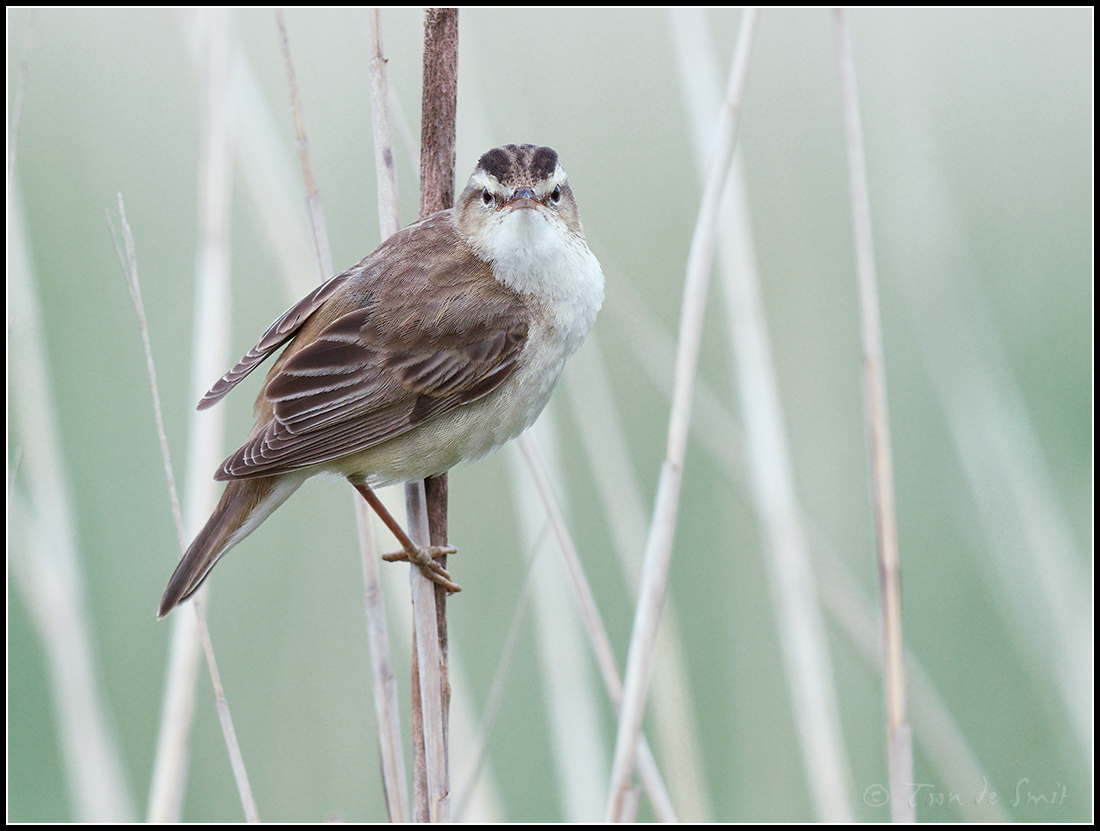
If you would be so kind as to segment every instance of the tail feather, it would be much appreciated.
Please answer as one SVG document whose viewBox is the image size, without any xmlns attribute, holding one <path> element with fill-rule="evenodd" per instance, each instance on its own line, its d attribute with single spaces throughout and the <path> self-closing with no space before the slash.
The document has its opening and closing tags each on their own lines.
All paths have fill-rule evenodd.
<svg viewBox="0 0 1100 831">
<path fill-rule="evenodd" d="M 158 618 L 162 618 L 178 604 L 188 599 L 201 585 L 214 566 L 228 551 L 256 528 L 299 487 L 306 477 L 293 475 L 231 480 L 227 485 L 213 513 L 184 554 L 170 580 L 159 607 Z"/>
</svg>

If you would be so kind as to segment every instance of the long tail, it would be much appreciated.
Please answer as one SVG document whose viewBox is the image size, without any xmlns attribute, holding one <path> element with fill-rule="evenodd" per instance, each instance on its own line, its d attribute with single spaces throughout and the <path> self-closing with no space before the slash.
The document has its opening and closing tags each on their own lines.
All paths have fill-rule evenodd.
<svg viewBox="0 0 1100 831">
<path fill-rule="evenodd" d="M 200 586 L 219 559 L 256 528 L 299 487 L 306 477 L 293 474 L 279 476 L 233 480 L 229 481 L 215 510 L 183 556 L 169 582 L 160 604 L 157 618 L 162 618 L 178 604 L 188 599 Z"/>
</svg>

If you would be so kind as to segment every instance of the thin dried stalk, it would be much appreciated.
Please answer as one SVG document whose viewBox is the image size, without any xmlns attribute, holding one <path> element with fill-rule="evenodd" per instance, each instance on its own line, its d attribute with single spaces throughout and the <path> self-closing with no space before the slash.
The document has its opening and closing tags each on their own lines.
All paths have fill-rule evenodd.
<svg viewBox="0 0 1100 831">
<path fill-rule="evenodd" d="M 165 699 L 163 703 L 160 733 L 150 788 L 147 821 L 154 822 L 161 818 L 179 820 L 188 755 L 186 743 L 193 714 L 199 640 L 197 629 L 200 612 L 194 615 L 182 614 L 188 623 L 173 626 L 173 639 L 169 652 L 170 659 Z M 153 401 L 155 423 L 160 444 L 171 509 L 176 528 L 180 551 L 185 551 L 186 543 L 176 483 L 163 418 L 158 385 L 138 275 L 132 233 L 125 216 L 122 194 L 118 194 L 118 208 L 125 251 L 117 251 L 127 277 L 127 283 L 138 322 Z"/>
<path fill-rule="evenodd" d="M 304 183 L 306 188 L 308 211 L 315 242 L 315 250 L 318 260 L 320 280 L 324 281 L 333 275 L 331 252 L 327 237 L 327 232 L 322 203 L 313 173 L 305 130 L 304 121 L 286 29 L 284 16 L 281 9 L 277 9 L 275 13 L 280 35 L 284 59 L 288 75 L 288 85 L 291 96 L 292 111 L 294 116 L 297 144 Z"/>
<path fill-rule="evenodd" d="M 383 783 L 388 815 L 391 822 L 407 822 L 409 817 L 408 792 L 396 685 L 389 649 L 388 631 L 369 511 L 364 501 L 356 497 L 364 575 L 366 608 Z M 378 9 L 372 8 L 367 12 L 369 36 L 371 95 L 378 191 L 379 219 L 383 240 L 401 228 L 389 122 L 387 84 L 382 48 Z"/>
<path fill-rule="evenodd" d="M 595 333 L 591 334 L 585 348 L 572 359 L 570 372 L 565 380 L 570 390 L 569 398 L 587 462 L 600 495 L 624 585 L 636 600 L 639 585 L 647 522 L 645 502 L 640 481 L 631 463 L 629 446 L 618 407 L 611 393 L 612 384 Z M 652 714 L 652 735 L 656 740 L 669 793 L 680 822 L 707 822 L 712 814 L 699 725 L 695 717 L 691 675 L 687 660 L 689 653 L 674 596 L 665 599 L 654 659 L 663 668 L 653 675 L 649 695 Z M 645 338 L 655 346 L 646 357 L 654 357 L 662 336 L 671 343 L 671 338 L 653 327 L 645 330 Z M 670 391 L 672 376 L 672 347 L 668 347 L 664 378 Z M 638 767 L 645 785 L 645 774 L 640 755 Z M 698 425 L 701 416 L 695 412 L 692 423 Z M 696 404 L 700 403 L 700 390 L 696 394 Z"/>
<path fill-rule="evenodd" d="M 414 736 L 414 755 L 423 750 L 423 779 L 419 774 L 419 765 L 414 763 L 414 811 L 417 820 L 450 821 L 449 782 L 448 714 L 450 695 L 447 662 L 446 591 L 427 580 L 416 568 L 410 567 L 414 604 L 415 651 L 413 667 L 414 696 L 419 696 L 422 737 Z M 420 160 L 420 213 L 422 217 L 454 205 L 455 124 L 457 100 L 458 10 L 453 8 L 430 8 L 425 11 L 424 34 L 421 153 Z M 446 541 L 446 473 L 429 487 L 419 482 L 406 484 L 409 532 L 412 540 L 442 546 Z M 432 503 L 427 505 L 427 493 L 431 493 Z"/>
<path fill-rule="evenodd" d="M 974 749 L 968 746 L 963 732 L 955 722 L 931 678 L 909 650 L 906 657 L 907 695 L 911 720 L 917 733 L 926 737 L 921 746 L 937 772 L 939 782 L 980 782 L 991 778 L 978 761 Z M 881 672 L 882 655 L 877 603 L 873 608 L 864 601 L 858 590 L 858 581 L 849 566 L 839 559 L 812 523 L 806 525 L 818 565 L 816 576 L 822 599 L 831 621 L 845 632 L 853 645 L 877 672 Z M 740 428 L 724 405 L 702 380 L 697 388 L 693 420 L 693 436 L 732 482 L 748 476 L 737 454 L 730 455 L 729 437 L 736 437 Z M 623 297 L 607 311 L 624 318 L 618 330 L 627 335 L 642 334 L 631 344 L 639 365 L 645 369 L 657 392 L 670 393 L 672 350 L 658 322 L 639 308 L 629 307 L 629 298 Z M 988 801 L 965 801 L 962 807 L 966 821 L 1005 822 L 1007 817 L 1000 804 L 990 805 Z M 577 383 L 575 374 L 569 378 L 585 391 L 584 403 L 607 419 L 612 407 L 591 400 L 592 390 L 602 387 L 598 380 L 583 378 Z M 675 791 L 674 771 L 668 772 L 677 802 L 683 812 L 682 799 Z M 983 373 L 966 368 L 969 382 Z M 660 630 L 663 634 L 668 624 L 667 609 Z M 952 332 L 964 329 L 961 319 Z M 662 741 L 662 756 L 668 754 Z M 660 676 L 654 678 L 655 690 Z"/>
<path fill-rule="evenodd" d="M 196 293 L 196 328 L 192 383 L 199 386 L 226 362 L 228 334 L 228 228 L 230 181 L 227 99 L 229 16 L 225 11 L 209 12 L 201 18 L 206 69 L 205 135 L 200 173 L 203 195 L 202 241 Z M 220 679 L 204 616 L 201 592 L 191 605 L 195 613 L 174 615 L 165 700 L 153 777 L 150 788 L 149 821 L 178 821 L 184 790 L 188 733 L 192 717 L 198 643 L 203 644 L 214 689 L 220 720 L 246 818 L 252 822 L 260 821 Z M 192 418 L 188 481 L 188 526 L 195 527 L 213 503 L 213 487 L 208 475 L 216 457 L 221 417 Z M 177 528 L 183 550 L 183 524 Z M 130 236 L 123 216 L 123 237 Z"/>
<path fill-rule="evenodd" d="M 845 10 L 836 10 L 834 19 L 845 126 L 860 294 L 864 387 L 872 478 L 872 493 L 878 547 L 884 645 L 884 688 L 887 723 L 887 745 L 891 792 L 891 814 L 893 822 L 915 822 L 915 809 L 909 793 L 913 779 L 912 741 L 906 711 L 903 644 L 901 625 L 900 557 L 898 543 L 879 303 L 871 232 L 870 211 L 850 26 Z"/>
<path fill-rule="evenodd" d="M 907 694 L 912 721 L 922 738 L 922 751 L 935 771 L 935 780 L 945 782 L 990 782 L 994 778 L 984 769 L 931 677 L 914 654 L 908 652 L 906 656 Z M 818 571 L 822 597 L 831 618 L 870 667 L 880 672 L 882 658 L 881 625 L 876 604 L 868 602 L 851 568 L 823 541 L 814 547 L 819 553 L 820 567 Z M 987 799 L 963 799 L 957 805 L 963 821 L 1005 824 L 1010 820 L 1004 808 L 1007 802 Z"/>
<path fill-rule="evenodd" d="M 390 106 L 386 68 L 387 61 L 383 53 L 381 38 L 379 10 L 375 7 L 367 10 L 370 59 L 369 65 L 374 147 L 377 181 L 377 191 L 381 237 L 384 241 L 401 228 L 397 181 L 390 115 Z"/>
<path fill-rule="evenodd" d="M 428 8 L 425 13 L 425 46 L 423 68 L 422 116 L 420 172 L 421 177 L 420 216 L 424 217 L 437 211 L 449 208 L 454 204 L 454 180 L 457 100 L 458 14 L 457 8 Z"/>
<path fill-rule="evenodd" d="M 726 230 L 719 241 L 719 269 L 729 324 L 729 333 L 744 429 L 748 479 L 767 544 L 767 563 L 784 667 L 803 759 L 803 767 L 818 818 L 828 822 L 850 822 L 852 786 L 827 638 L 788 448 L 778 381 L 775 374 L 748 219 L 748 207 L 736 159 L 735 168 L 722 202 L 722 227 Z M 719 80 L 704 11 L 680 9 L 670 12 L 677 37 L 681 81 L 692 118 L 696 154 L 701 174 L 706 150 L 704 143 L 717 102 Z"/>
<path fill-rule="evenodd" d="M 414 775 L 413 812 L 415 821 L 450 822 L 448 770 L 443 724 L 443 686 L 444 680 L 443 657 L 438 636 L 439 628 L 435 598 L 436 585 L 427 579 L 415 565 L 410 565 L 410 583 L 414 613 L 414 732 L 418 726 L 421 735 L 414 733 Z M 423 481 L 419 480 L 406 485 L 407 531 L 413 541 L 429 539 L 427 507 Z M 418 769 L 415 748 L 418 737 L 423 745 L 423 772 Z M 415 715 L 421 716 L 418 724 Z"/>
<path fill-rule="evenodd" d="M 518 442 L 531 474 L 551 527 L 558 542 L 558 548 L 566 567 L 566 572 L 581 609 L 581 614 L 607 694 L 617 712 L 621 709 L 622 685 L 609 638 L 561 509 L 550 485 L 549 474 L 531 435 L 528 431 L 519 437 Z M 638 754 L 637 765 L 658 822 L 677 822 L 675 810 L 645 735 L 641 733 L 638 740 Z"/>
<path fill-rule="evenodd" d="M 688 259 L 673 398 L 668 439 L 647 546 L 641 586 L 628 657 L 606 816 L 609 821 L 624 820 L 643 714 L 660 611 L 668 573 L 691 410 L 691 401 L 698 359 L 706 297 L 715 242 L 717 216 L 732 157 L 756 19 L 755 9 L 744 14 L 734 54 L 726 97 L 718 125 L 711 164 Z"/>
</svg>

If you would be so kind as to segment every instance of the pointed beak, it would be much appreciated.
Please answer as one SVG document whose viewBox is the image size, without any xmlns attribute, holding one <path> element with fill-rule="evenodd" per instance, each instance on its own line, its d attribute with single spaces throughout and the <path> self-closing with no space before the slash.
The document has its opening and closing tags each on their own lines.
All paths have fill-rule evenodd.
<svg viewBox="0 0 1100 831">
<path fill-rule="evenodd" d="M 517 209 L 537 209 L 540 205 L 533 190 L 527 187 L 516 188 L 516 190 L 502 208 Z"/>
</svg>

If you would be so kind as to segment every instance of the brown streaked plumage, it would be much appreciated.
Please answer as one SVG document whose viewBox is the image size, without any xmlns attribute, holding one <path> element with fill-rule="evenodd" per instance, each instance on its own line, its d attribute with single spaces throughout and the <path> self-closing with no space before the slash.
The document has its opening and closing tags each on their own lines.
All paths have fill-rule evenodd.
<svg viewBox="0 0 1100 831">
<path fill-rule="evenodd" d="M 532 423 L 548 400 L 566 360 L 584 340 L 602 301 L 602 272 L 586 244 L 569 184 L 553 150 L 529 145 L 510 145 L 484 153 L 455 209 L 434 214 L 392 236 L 356 266 L 326 282 L 279 318 L 251 351 L 202 398 L 199 410 L 214 405 L 278 348 L 288 344 L 268 374 L 255 405 L 256 424 L 244 445 L 224 461 L 214 478 L 229 482 L 218 505 L 179 563 L 160 604 L 160 617 L 195 592 L 218 560 L 265 519 L 310 475 L 337 472 L 361 487 L 425 478 L 482 455 L 512 438 Z M 421 550 L 408 552 L 429 578 L 457 591 L 449 576 Z"/>
</svg>

